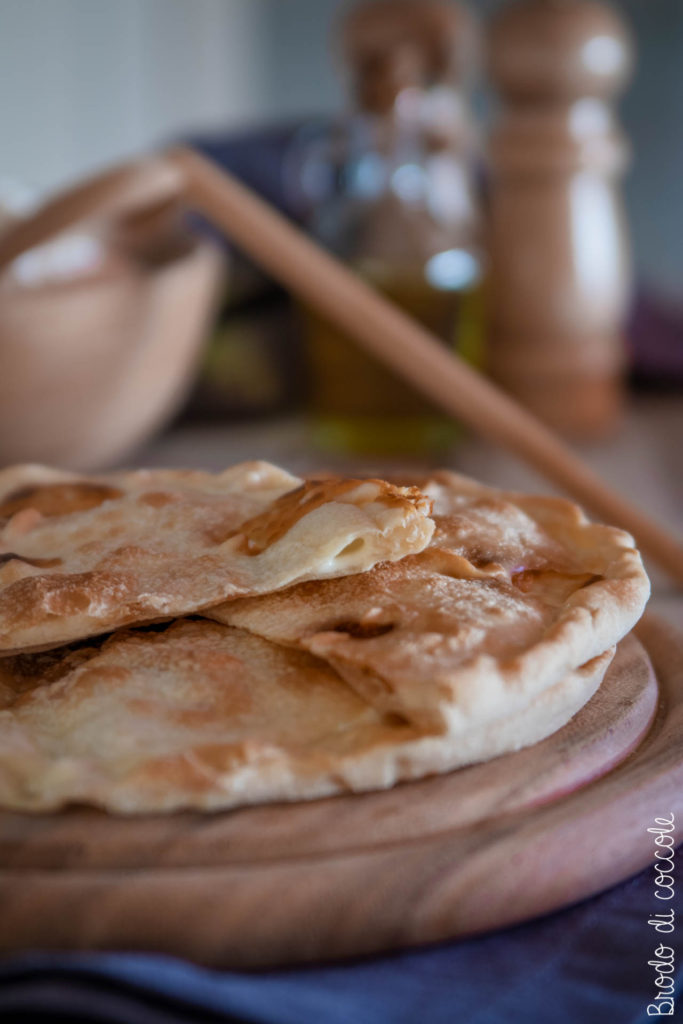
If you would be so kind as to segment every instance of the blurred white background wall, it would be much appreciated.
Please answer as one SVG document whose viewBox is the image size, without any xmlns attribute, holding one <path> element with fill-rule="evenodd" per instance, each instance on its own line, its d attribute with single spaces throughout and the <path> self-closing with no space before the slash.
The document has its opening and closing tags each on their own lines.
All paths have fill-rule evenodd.
<svg viewBox="0 0 683 1024">
<path fill-rule="evenodd" d="M 265 103 L 265 15 L 268 4 L 262 0 L 0 0 L 0 176 L 25 180 L 40 188 L 51 188 L 99 166 L 145 149 L 182 131 L 237 125 L 263 115 Z"/>
</svg>

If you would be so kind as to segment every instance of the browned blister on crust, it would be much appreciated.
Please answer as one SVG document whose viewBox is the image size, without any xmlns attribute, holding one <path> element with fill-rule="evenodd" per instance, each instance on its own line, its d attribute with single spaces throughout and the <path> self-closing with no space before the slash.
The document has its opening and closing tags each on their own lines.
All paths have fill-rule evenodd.
<svg viewBox="0 0 683 1024">
<path fill-rule="evenodd" d="M 215 475 L 201 472 L 156 470 L 114 474 L 98 480 L 33 466 L 0 471 L 0 654 L 54 646 L 130 624 L 154 621 L 194 612 L 229 598 L 273 591 L 300 580 L 363 572 L 379 561 L 392 560 L 423 549 L 431 535 L 430 502 L 414 488 L 399 488 L 381 481 L 335 480 L 307 483 L 268 463 L 248 462 Z"/>
</svg>

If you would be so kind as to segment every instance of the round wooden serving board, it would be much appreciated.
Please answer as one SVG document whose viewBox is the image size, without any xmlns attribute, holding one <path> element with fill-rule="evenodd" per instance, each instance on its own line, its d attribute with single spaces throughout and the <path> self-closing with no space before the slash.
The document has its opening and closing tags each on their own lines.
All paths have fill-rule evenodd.
<svg viewBox="0 0 683 1024">
<path fill-rule="evenodd" d="M 658 816 L 683 813 L 683 669 L 680 636 L 652 619 L 624 642 L 597 695 L 564 729 L 533 747 L 482 764 L 378 793 L 250 808 L 214 815 L 187 814 L 122 818 L 80 809 L 53 815 L 0 814 L 0 949 L 129 949 L 163 951 L 219 966 L 251 967 L 326 959 L 387 950 L 497 928 L 547 912 L 604 889 L 646 866 L 654 857 L 653 836 L 646 831 Z"/>
</svg>

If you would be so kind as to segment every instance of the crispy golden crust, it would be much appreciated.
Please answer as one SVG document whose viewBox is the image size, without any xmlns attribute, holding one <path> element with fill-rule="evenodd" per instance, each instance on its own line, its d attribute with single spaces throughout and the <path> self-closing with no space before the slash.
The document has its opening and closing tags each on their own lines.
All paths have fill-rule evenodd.
<svg viewBox="0 0 683 1024">
<path fill-rule="evenodd" d="M 445 471 L 419 481 L 419 486 L 434 502 L 435 533 L 427 550 L 398 562 L 378 566 L 361 576 L 299 584 L 277 594 L 227 602 L 206 614 L 277 642 L 304 649 L 327 661 L 356 691 L 382 711 L 402 713 L 418 726 L 455 733 L 520 711 L 533 698 L 614 645 L 630 630 L 642 613 L 650 587 L 631 537 L 617 529 L 589 523 L 575 504 L 561 500 L 503 493 Z"/>
<path fill-rule="evenodd" d="M 97 645 L 77 645 L 47 654 L 24 654 L 0 661 L 0 804 L 19 810 L 53 810 L 74 802 L 86 802 L 120 813 L 155 812 L 187 808 L 211 810 L 264 801 L 306 799 L 335 793 L 381 788 L 522 747 L 559 728 L 595 692 L 613 652 L 569 676 L 494 729 L 487 723 L 460 736 L 434 734 L 382 713 L 354 692 L 323 662 L 309 654 L 275 645 L 245 632 L 203 620 L 181 620 L 168 626 L 118 632 Z"/>
<path fill-rule="evenodd" d="M 35 466 L 15 467 L 0 474 L 0 654 L 51 647 L 126 625 L 163 619 L 196 611 L 230 597 L 269 592 L 299 580 L 365 571 L 380 560 L 391 560 L 422 549 L 431 537 L 430 503 L 415 488 L 401 489 L 381 481 L 333 480 L 307 484 L 268 463 L 249 462 L 217 474 L 163 470 L 115 474 L 96 480 Z"/>
</svg>

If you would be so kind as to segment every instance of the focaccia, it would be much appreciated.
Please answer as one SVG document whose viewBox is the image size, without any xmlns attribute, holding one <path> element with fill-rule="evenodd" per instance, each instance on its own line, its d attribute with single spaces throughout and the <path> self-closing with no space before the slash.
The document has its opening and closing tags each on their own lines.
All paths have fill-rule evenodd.
<svg viewBox="0 0 683 1024">
<path fill-rule="evenodd" d="M 195 612 L 228 598 L 274 591 L 296 581 L 363 572 L 379 561 L 393 560 L 425 548 L 433 531 L 429 502 L 416 488 L 401 488 L 376 480 L 338 479 L 307 483 L 266 462 L 246 462 L 218 474 L 155 470 L 87 478 L 30 465 L 0 472 L 0 654 L 53 647 L 130 624 L 154 621 Z"/>
</svg>

